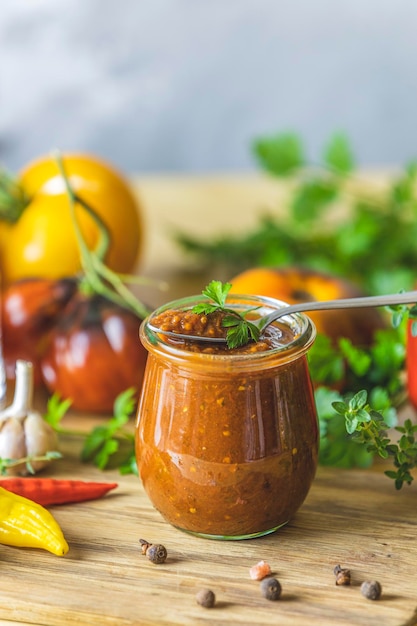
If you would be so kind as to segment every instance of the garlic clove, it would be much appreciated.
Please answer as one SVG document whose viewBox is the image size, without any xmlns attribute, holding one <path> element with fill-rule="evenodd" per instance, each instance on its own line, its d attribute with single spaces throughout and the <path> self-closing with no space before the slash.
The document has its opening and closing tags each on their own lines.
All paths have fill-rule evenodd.
<svg viewBox="0 0 417 626">
<path fill-rule="evenodd" d="M 0 458 L 7 459 L 20 459 L 26 457 L 26 446 L 24 426 L 21 419 L 10 417 L 0 425 Z M 7 473 L 9 475 L 18 475 L 26 473 L 26 467 L 24 462 L 13 467 L 8 468 Z"/>
<path fill-rule="evenodd" d="M 32 411 L 27 416 L 23 423 L 24 425 L 24 430 L 26 454 L 29 457 L 41 456 L 47 453 L 58 449 L 58 439 L 57 434 L 54 430 L 42 417 L 39 413 Z M 34 461 L 30 463 L 35 472 L 41 469 L 47 465 L 50 461 Z"/>
<path fill-rule="evenodd" d="M 31 469 L 35 472 L 46 466 L 49 462 L 48 460 L 36 461 L 31 458 L 42 456 L 57 449 L 58 438 L 56 432 L 43 418 L 39 412 L 32 410 L 33 388 L 33 365 L 29 362 L 22 360 L 16 360 L 16 379 L 14 397 L 12 403 L 0 412 L 0 458 L 18 461 L 25 458 L 31 463 Z M 7 473 L 11 475 L 25 475 L 29 473 L 26 460 L 8 468 Z"/>
</svg>

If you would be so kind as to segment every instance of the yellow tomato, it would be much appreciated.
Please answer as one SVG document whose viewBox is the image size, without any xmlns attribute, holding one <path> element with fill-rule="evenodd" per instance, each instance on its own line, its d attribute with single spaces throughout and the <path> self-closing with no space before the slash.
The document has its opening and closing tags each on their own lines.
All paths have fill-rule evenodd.
<svg viewBox="0 0 417 626">
<path fill-rule="evenodd" d="M 43 157 L 31 163 L 20 173 L 19 181 L 30 201 L 17 222 L 12 225 L 1 223 L 0 230 L 1 264 L 4 282 L 9 282 L 26 277 L 36 277 L 56 278 L 73 275 L 80 270 L 80 256 L 64 184 L 56 163 L 52 157 Z M 142 248 L 142 229 L 141 208 L 128 183 L 112 166 L 93 156 L 82 154 L 69 154 L 62 157 L 70 183 L 76 194 L 90 206 L 102 219 L 109 230 L 111 241 L 106 263 L 116 272 L 127 273 L 133 269 Z M 98 241 L 99 231 L 94 221 L 81 206 L 77 204 L 77 214 L 83 236 L 88 246 L 93 249 Z"/>
</svg>

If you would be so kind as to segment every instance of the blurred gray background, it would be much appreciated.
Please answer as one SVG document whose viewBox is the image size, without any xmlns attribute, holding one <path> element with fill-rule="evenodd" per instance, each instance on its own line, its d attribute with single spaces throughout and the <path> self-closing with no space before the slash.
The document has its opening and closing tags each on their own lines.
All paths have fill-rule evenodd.
<svg viewBox="0 0 417 626">
<path fill-rule="evenodd" d="M 293 129 L 304 139 L 312 159 L 317 158 L 324 143 L 334 131 L 343 131 L 349 137 L 360 164 L 368 166 L 401 165 L 417 155 L 417 1 L 407 0 L 2 0 L 0 14 L 0 161 L 13 170 L 50 149 L 91 151 L 109 159 L 127 172 L 200 172 L 245 171 L 256 167 L 249 148 L 254 137 Z"/>
</svg>

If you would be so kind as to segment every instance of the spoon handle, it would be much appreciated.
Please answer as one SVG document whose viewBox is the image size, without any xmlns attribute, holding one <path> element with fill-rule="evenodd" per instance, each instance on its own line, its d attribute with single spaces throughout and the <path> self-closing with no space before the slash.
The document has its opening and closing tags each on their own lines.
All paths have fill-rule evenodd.
<svg viewBox="0 0 417 626">
<path fill-rule="evenodd" d="M 394 294 L 359 297 L 354 298 L 330 300 L 331 301 L 318 301 L 294 304 L 283 307 L 280 309 L 271 313 L 261 320 L 259 326 L 261 331 L 274 321 L 285 315 L 301 312 L 310 312 L 322 310 L 373 307 L 407 304 L 417 304 L 417 291 L 410 291 Z"/>
</svg>

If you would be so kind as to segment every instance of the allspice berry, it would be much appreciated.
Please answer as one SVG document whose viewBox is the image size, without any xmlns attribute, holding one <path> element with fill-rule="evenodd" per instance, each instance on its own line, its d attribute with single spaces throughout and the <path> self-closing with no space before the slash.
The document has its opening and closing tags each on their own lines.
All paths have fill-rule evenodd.
<svg viewBox="0 0 417 626">
<path fill-rule="evenodd" d="M 146 551 L 146 555 L 151 562 L 157 564 L 161 564 L 165 562 L 167 557 L 167 551 L 165 547 L 161 544 L 151 544 Z"/>
<path fill-rule="evenodd" d="M 215 596 L 214 592 L 209 589 L 201 589 L 196 595 L 196 599 L 197 603 L 206 608 L 210 608 L 214 607 L 216 599 Z"/>
<path fill-rule="evenodd" d="M 361 592 L 364 597 L 371 600 L 377 600 L 381 597 L 382 589 L 381 584 L 377 581 L 364 581 L 361 586 Z"/>
<path fill-rule="evenodd" d="M 167 551 L 165 547 L 161 544 L 153 544 L 141 538 L 139 541 L 141 545 L 142 554 L 146 555 L 151 562 L 155 564 L 161 564 L 165 562 L 167 557 Z"/>
<path fill-rule="evenodd" d="M 260 585 L 262 595 L 267 599 L 272 601 L 276 601 L 280 598 L 282 589 L 281 585 L 277 579 L 273 577 L 268 577 L 263 579 Z"/>
<path fill-rule="evenodd" d="M 351 581 L 351 573 L 349 569 L 343 568 L 342 569 L 340 565 L 336 565 L 334 569 L 334 573 L 336 577 L 336 585 L 339 586 L 346 586 L 350 585 Z"/>
</svg>

